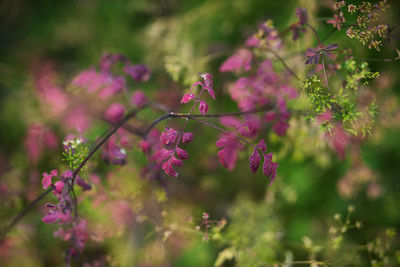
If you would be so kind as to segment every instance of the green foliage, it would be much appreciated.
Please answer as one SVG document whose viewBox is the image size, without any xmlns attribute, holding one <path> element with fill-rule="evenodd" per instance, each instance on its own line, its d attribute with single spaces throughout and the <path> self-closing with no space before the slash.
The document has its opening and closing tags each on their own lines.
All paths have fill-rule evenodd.
<svg viewBox="0 0 400 267">
<path fill-rule="evenodd" d="M 369 79 L 374 79 L 379 77 L 379 72 L 372 72 L 369 68 L 369 66 L 367 62 L 360 62 L 358 65 L 355 60 L 351 59 L 344 62 L 343 67 L 347 72 L 347 75 L 345 81 L 346 82 L 345 89 L 349 89 L 356 90 L 362 86 L 362 85 L 366 85 L 369 83 Z"/>
<path fill-rule="evenodd" d="M 354 59 L 349 59 L 342 64 L 341 68 L 345 73 L 344 85 L 338 90 L 327 91 L 329 90 L 322 85 L 321 79 L 314 74 L 301 83 L 301 87 L 307 94 L 307 98 L 309 105 L 309 114 L 307 118 L 314 120 L 318 115 L 322 116 L 319 122 L 321 131 L 326 131 L 330 132 L 332 128 L 332 124 L 341 123 L 346 131 L 356 136 L 360 136 L 363 138 L 371 134 L 374 123 L 374 118 L 377 114 L 377 106 L 374 98 L 370 103 L 366 105 L 359 100 L 360 96 L 362 92 L 359 92 L 362 87 L 368 84 L 370 79 L 374 79 L 379 77 L 379 73 L 370 70 L 368 63 L 364 62 L 357 63 Z M 327 119 L 326 114 L 327 110 L 332 111 L 333 120 Z"/>
<path fill-rule="evenodd" d="M 80 139 L 76 138 L 68 141 L 64 141 L 63 145 L 64 145 L 65 149 L 62 154 L 63 158 L 62 160 L 66 162 L 71 170 L 74 170 L 80 166 L 80 165 L 86 157 L 88 155 L 89 151 L 88 147 L 80 140 Z M 83 170 L 87 170 L 87 166 L 83 166 Z"/>
<path fill-rule="evenodd" d="M 302 89 L 306 92 L 308 96 L 308 100 L 313 114 L 317 114 L 325 112 L 327 108 L 331 108 L 330 101 L 331 96 L 329 92 L 327 92 L 326 88 L 322 87 L 321 82 L 321 81 L 316 75 L 312 75 L 311 77 L 306 79 L 301 85 Z"/>
<path fill-rule="evenodd" d="M 359 5 L 351 4 L 346 4 L 341 7 L 347 19 L 351 18 L 356 21 L 347 29 L 346 33 L 349 38 L 357 40 L 365 46 L 366 44 L 370 50 L 373 48 L 378 51 L 383 44 L 383 40 L 387 35 L 389 27 L 388 25 L 379 23 L 379 19 L 382 14 L 389 6 L 387 3 L 387 0 L 382 0 L 384 1 L 379 1 L 374 4 L 369 1 L 362 1 L 356 4 Z"/>
</svg>

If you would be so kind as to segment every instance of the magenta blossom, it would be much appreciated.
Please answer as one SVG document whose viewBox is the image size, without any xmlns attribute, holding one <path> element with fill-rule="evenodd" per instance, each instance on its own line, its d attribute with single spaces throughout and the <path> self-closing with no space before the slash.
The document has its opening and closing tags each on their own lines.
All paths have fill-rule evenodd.
<svg viewBox="0 0 400 267">
<path fill-rule="evenodd" d="M 329 24 L 332 24 L 334 28 L 338 28 L 336 29 L 341 30 L 341 28 L 342 24 L 346 21 L 344 17 L 343 16 L 343 12 L 340 12 L 339 15 L 335 14 L 334 17 L 334 19 L 327 20 L 328 25 Z"/>
<path fill-rule="evenodd" d="M 244 71 L 245 72 L 250 70 L 251 68 L 252 58 L 253 56 L 251 51 L 247 49 L 240 49 L 233 55 L 224 61 L 224 63 L 220 66 L 219 71 L 222 72 L 231 72 L 229 71 L 237 72 L 239 73 Z"/>
<path fill-rule="evenodd" d="M 146 96 L 143 91 L 139 90 L 136 90 L 132 95 L 131 100 L 131 104 L 139 108 L 143 107 L 148 101 L 147 97 Z"/>
<path fill-rule="evenodd" d="M 216 146 L 221 149 L 218 153 L 219 160 L 222 165 L 229 170 L 233 170 L 236 164 L 236 163 L 238 156 L 238 150 L 243 149 L 243 145 L 239 142 L 236 136 L 232 134 L 225 133 L 220 136 L 216 143 Z"/>
<path fill-rule="evenodd" d="M 256 172 L 259 166 L 261 158 L 260 154 L 258 150 L 259 150 L 263 153 L 266 153 L 267 148 L 264 140 L 261 140 L 252 153 L 249 158 L 251 171 L 254 173 Z"/>
<path fill-rule="evenodd" d="M 192 100 L 196 98 L 194 94 L 188 93 L 190 94 L 184 94 L 182 98 L 181 103 L 187 103 Z"/>
<path fill-rule="evenodd" d="M 51 174 L 45 173 L 43 173 L 43 180 L 42 178 L 43 189 L 45 189 L 49 187 L 51 184 L 52 186 L 52 179 L 53 177 L 57 177 L 58 175 L 58 174 L 57 170 L 53 170 L 49 173 Z"/>
<path fill-rule="evenodd" d="M 199 105 L 199 110 L 202 114 L 206 114 L 208 112 L 209 108 L 208 104 L 203 100 L 200 100 Z"/>
<path fill-rule="evenodd" d="M 105 113 L 105 118 L 109 121 L 115 123 L 121 120 L 123 117 L 125 113 L 125 107 L 122 105 L 118 103 L 114 103 L 109 106 Z"/>
<path fill-rule="evenodd" d="M 131 76 L 134 81 L 137 82 L 144 82 L 150 79 L 150 71 L 145 65 L 139 64 L 133 65 L 127 64 L 124 69 L 124 72 L 130 76 Z"/>
</svg>

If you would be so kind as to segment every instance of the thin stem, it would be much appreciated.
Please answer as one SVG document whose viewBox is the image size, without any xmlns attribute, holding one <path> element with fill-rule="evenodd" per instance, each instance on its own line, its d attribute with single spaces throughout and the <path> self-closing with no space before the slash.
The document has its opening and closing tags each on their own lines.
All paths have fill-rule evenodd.
<svg viewBox="0 0 400 267">
<path fill-rule="evenodd" d="M 103 137 L 89 153 L 84 159 L 78 167 L 73 171 L 71 184 L 70 189 L 72 192 L 74 196 L 73 200 L 74 204 L 74 209 L 75 217 L 77 217 L 78 213 L 78 206 L 77 199 L 74 192 L 74 186 L 76 178 L 76 177 L 81 170 L 86 164 L 89 160 L 104 143 L 121 127 L 130 119 L 135 116 L 138 112 L 147 106 L 148 105 L 145 105 L 141 107 L 133 110 L 126 115 L 123 119 L 116 124 L 109 130 L 108 134 Z"/>
<path fill-rule="evenodd" d="M 322 55 L 322 65 L 324 77 L 328 90 L 329 92 L 330 90 L 329 83 L 327 77 L 325 68 L 324 59 Z"/>
<path fill-rule="evenodd" d="M 199 117 L 208 118 L 214 118 L 228 116 L 238 116 L 247 114 L 251 114 L 272 109 L 274 107 L 270 105 L 266 105 L 254 110 L 239 112 L 222 113 L 210 114 L 190 114 L 192 115 L 175 113 L 171 112 L 163 115 L 156 119 L 147 127 L 145 131 L 141 132 L 136 132 L 136 127 L 134 133 L 142 137 L 144 137 L 149 133 L 151 129 L 164 120 L 171 118 L 188 118 L 194 120 Z M 72 191 L 74 198 L 75 214 L 78 215 L 77 200 L 73 190 L 74 183 L 77 175 L 80 171 L 94 154 L 119 128 L 123 127 L 126 122 L 131 118 L 135 116 L 140 110 L 144 109 L 147 105 L 143 106 L 143 107 L 133 110 L 126 115 L 123 120 L 122 120 L 113 126 L 106 132 L 108 134 L 102 134 L 102 135 L 95 144 L 96 144 L 78 167 L 74 170 L 73 175 L 73 179 L 71 183 L 70 191 Z M 16 226 L 23 217 L 41 200 L 48 194 L 53 191 L 54 187 L 53 186 L 44 192 L 34 200 L 11 221 L 9 225 L 5 227 L 3 231 L 1 231 L 0 236 L 0 241 L 2 241 L 12 228 Z"/>
<path fill-rule="evenodd" d="M 292 76 L 294 76 L 297 80 L 301 81 L 301 79 L 291 70 L 282 57 L 279 56 L 275 51 L 271 50 L 269 50 L 270 52 L 274 54 L 274 55 L 284 66 L 289 72 Z"/>
<path fill-rule="evenodd" d="M 238 112 L 223 113 L 207 114 L 190 114 L 192 115 L 177 113 L 171 112 L 163 115 L 155 119 L 146 129 L 142 134 L 147 135 L 150 131 L 150 130 L 163 121 L 169 118 L 183 118 L 181 117 L 188 118 L 214 118 L 230 116 L 239 116 L 248 114 L 252 114 L 256 113 L 273 109 L 273 105 L 266 105 L 257 109 L 253 110 Z"/>
<path fill-rule="evenodd" d="M 398 61 L 398 60 L 391 58 L 362 58 L 358 60 L 365 61 L 376 61 L 389 62 Z"/>
<path fill-rule="evenodd" d="M 25 209 L 20 212 L 19 213 L 10 223 L 9 225 L 4 228 L 4 229 L 0 234 L 0 242 L 3 241 L 3 240 L 8 233 L 14 226 L 18 224 L 18 223 L 30 210 L 32 208 L 42 199 L 51 192 L 53 191 L 54 187 L 52 184 L 51 188 L 48 189 L 31 202 Z"/>
<path fill-rule="evenodd" d="M 311 29 L 319 44 L 320 45 L 322 45 L 322 43 L 319 38 L 315 30 L 312 26 L 307 23 L 306 26 L 310 28 Z"/>
<path fill-rule="evenodd" d="M 190 119 L 198 122 L 209 127 L 211 127 L 222 132 L 234 135 L 235 136 L 243 142 L 249 145 L 258 150 L 257 147 L 245 139 L 233 133 L 232 132 L 225 129 L 219 127 L 213 124 L 191 117 L 186 118 L 189 119 Z"/>
<path fill-rule="evenodd" d="M 148 105 L 146 105 L 140 108 L 136 109 L 135 109 L 130 112 L 120 121 L 116 124 L 109 130 L 107 135 L 105 135 L 89 153 L 84 159 L 81 163 L 74 171 L 72 176 L 73 176 L 71 187 L 73 187 L 77 175 L 80 171 L 86 164 L 88 161 L 103 144 L 121 127 L 130 119 L 136 115 L 142 109 Z"/>
</svg>

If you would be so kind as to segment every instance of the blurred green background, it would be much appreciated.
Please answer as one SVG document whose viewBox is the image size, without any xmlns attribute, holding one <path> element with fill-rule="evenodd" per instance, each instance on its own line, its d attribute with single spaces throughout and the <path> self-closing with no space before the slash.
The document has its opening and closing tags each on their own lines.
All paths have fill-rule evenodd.
<svg viewBox="0 0 400 267">
<path fill-rule="evenodd" d="M 235 170 L 230 172 L 216 165 L 215 132 L 190 124 L 200 139 L 188 147 L 191 157 L 185 164 L 178 179 L 168 178 L 168 199 L 163 199 L 165 192 L 153 183 L 140 179 L 138 169 L 144 160 L 139 152 L 130 152 L 127 166 L 120 169 L 101 165 L 96 168 L 103 180 L 111 172 L 121 184 L 116 186 L 108 180 L 102 184 L 109 195 L 114 188 L 117 192 L 112 200 L 132 194 L 142 207 L 158 206 L 149 212 L 149 221 L 155 220 L 164 210 L 167 214 L 162 224 L 137 222 L 111 235 L 106 235 L 106 240 L 89 241 L 85 251 L 74 264 L 88 266 L 212 266 L 222 251 L 235 251 L 239 258 L 231 259 L 228 255 L 224 266 L 268 266 L 272 263 L 282 263 L 293 255 L 296 260 L 309 260 L 313 252 L 307 249 L 303 239 L 306 235 L 323 248 L 315 254 L 324 254 L 331 247 L 329 229 L 335 223 L 334 215 L 338 213 L 346 216 L 349 204 L 356 207 L 351 220 L 363 222 L 361 229 L 351 229 L 345 236 L 346 244 L 364 246 L 386 232 L 388 228 L 400 228 L 400 213 L 397 206 L 400 201 L 400 155 L 399 62 L 371 61 L 370 66 L 382 76 L 371 85 L 376 95 L 380 113 L 372 136 L 363 141 L 359 151 L 350 151 L 343 162 L 326 146 L 316 148 L 304 118 L 295 118 L 287 137 L 268 136 L 267 143 L 269 149 L 274 152 L 280 165 L 276 183 L 270 186 L 260 172 L 252 176 L 247 165 L 248 152 L 243 154 Z M 236 111 L 235 104 L 226 93 L 226 84 L 232 77 L 218 72 L 219 65 L 256 30 L 258 24 L 271 18 L 276 28 L 282 30 L 295 21 L 294 7 L 301 6 L 308 8 L 312 24 L 317 28 L 320 36 L 326 36 L 333 28 L 322 19 L 332 16 L 331 1 L 189 0 L 140 0 L 20 1 L 2 0 L 0 7 L 0 183 L 5 193 L 0 196 L 0 224 L 1 228 L 36 195 L 41 193 L 40 178 L 32 181 L 32 172 L 46 172 L 62 164 L 60 158 L 61 145 L 54 151 L 47 151 L 35 166 L 27 162 L 24 141 L 28 125 L 34 122 L 44 123 L 55 131 L 61 141 L 65 135 L 57 122 L 50 121 L 38 111 L 38 101 L 34 99 L 34 74 L 42 63 L 51 62 L 57 72 L 60 84 L 65 84 L 80 71 L 96 65 L 103 53 L 122 53 L 134 62 L 148 65 L 153 72 L 149 82 L 139 86 L 148 95 L 160 100 L 168 93 L 182 94 L 200 71 L 213 74 L 217 99 L 210 112 Z M 52 237 L 55 227 L 40 222 L 44 210 L 38 206 L 11 232 L 9 244 L 2 244 L 0 248 L 0 265 L 5 266 L 63 266 L 62 252 L 66 247 L 64 242 Z M 202 237 L 186 219 L 190 216 L 201 218 L 202 212 L 208 212 L 214 220 L 227 219 L 227 224 L 216 241 L 203 242 Z M 394 48 L 399 47 L 398 40 L 393 40 L 377 53 L 363 48 L 358 42 L 349 40 L 342 31 L 332 34 L 329 40 L 354 49 L 359 58 L 391 58 L 395 56 Z M 79 193 L 83 196 L 80 213 L 91 221 L 90 225 L 96 228 L 96 222 L 103 222 L 102 213 L 93 209 L 94 194 Z M 345 251 L 354 251 L 342 246 L 341 257 L 356 258 L 354 266 L 368 266 L 376 253 L 369 254 L 361 249 L 347 255 Z M 390 25 L 398 25 L 399 1 L 389 1 L 391 6 L 384 18 Z M 287 51 L 291 52 L 317 46 L 308 33 L 303 42 L 289 43 Z M 289 65 L 304 73 L 304 57 L 300 55 L 288 60 Z M 386 253 L 394 258 L 398 245 L 395 241 Z M 163 242 L 167 228 L 173 233 L 167 242 Z M 98 136 L 104 127 L 93 130 L 90 137 Z M 132 204 L 133 213 L 139 210 Z"/>
</svg>

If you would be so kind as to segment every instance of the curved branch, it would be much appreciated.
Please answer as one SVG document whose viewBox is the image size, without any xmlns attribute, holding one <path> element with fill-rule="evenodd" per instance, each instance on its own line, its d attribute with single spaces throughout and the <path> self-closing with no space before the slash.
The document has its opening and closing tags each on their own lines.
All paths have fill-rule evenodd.
<svg viewBox="0 0 400 267">
<path fill-rule="evenodd" d="M 184 114 L 171 112 L 163 115 L 155 119 L 146 129 L 143 133 L 145 137 L 150 131 L 153 128 L 161 122 L 169 118 L 214 118 L 230 116 L 239 116 L 248 114 L 252 114 L 256 113 L 273 109 L 274 106 L 270 105 L 266 105 L 256 109 L 247 111 L 237 112 L 224 113 L 204 114 Z"/>
<path fill-rule="evenodd" d="M 273 109 L 274 105 L 265 105 L 265 106 L 252 110 L 240 112 L 221 113 L 209 114 L 183 114 L 170 112 L 159 117 L 152 122 L 143 132 L 133 127 L 128 127 L 133 133 L 141 137 L 145 137 L 151 129 L 164 120 L 171 118 L 186 118 L 196 120 L 195 118 L 214 118 L 228 116 L 239 116 L 247 114 L 251 114 Z M 96 152 L 119 128 L 123 127 L 125 123 L 148 105 L 130 111 L 121 121 L 114 125 L 104 134 L 97 140 L 96 144 L 82 162 L 73 172 L 73 177 L 70 189 L 74 194 L 73 189 L 76 177 L 89 160 L 93 157 Z M 34 206 L 54 189 L 54 185 L 52 187 L 45 191 L 34 200 L 11 221 L 0 233 L 0 241 L 2 241 L 12 228 L 16 226 L 19 222 Z M 75 215 L 77 215 L 78 210 L 76 196 L 74 198 Z"/>
<path fill-rule="evenodd" d="M 8 224 L 0 234 L 0 242 L 2 241 L 12 228 L 18 224 L 19 222 L 30 210 L 32 208 L 43 198 L 48 194 L 53 191 L 54 187 L 53 184 L 52 186 L 40 195 L 35 199 L 23 210 Z"/>
</svg>

